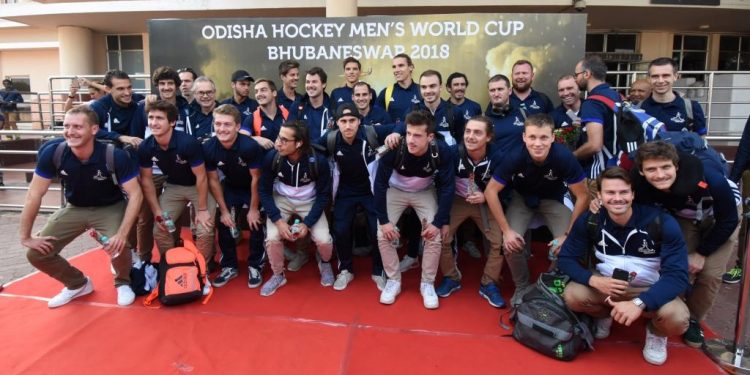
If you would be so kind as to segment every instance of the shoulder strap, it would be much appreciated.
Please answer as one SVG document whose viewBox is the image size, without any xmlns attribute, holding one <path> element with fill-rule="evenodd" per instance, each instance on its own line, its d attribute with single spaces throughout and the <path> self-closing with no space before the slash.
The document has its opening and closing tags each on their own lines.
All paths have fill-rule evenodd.
<svg viewBox="0 0 750 375">
<path fill-rule="evenodd" d="M 338 128 L 333 130 L 329 131 L 328 131 L 325 136 L 326 136 L 326 150 L 328 154 L 328 155 L 333 156 L 335 152 L 336 141 L 337 135 L 339 132 Z"/>
<path fill-rule="evenodd" d="M 590 246 L 587 250 L 585 262 L 588 269 L 592 269 L 595 264 L 595 246 L 600 232 L 599 223 L 599 219 L 600 213 L 591 213 L 587 219 L 587 233 L 589 241 Z"/>
<path fill-rule="evenodd" d="M 112 180 L 115 185 L 119 185 L 119 181 L 117 177 L 116 172 L 114 156 L 115 146 L 111 143 L 106 143 L 106 154 L 105 158 L 106 162 L 106 166 L 112 178 Z"/>
<path fill-rule="evenodd" d="M 463 142 L 459 142 L 458 145 L 458 149 L 459 163 L 466 159 L 467 155 L 467 152 L 465 146 Z"/>
<path fill-rule="evenodd" d="M 429 143 L 429 147 L 428 152 L 430 152 L 430 161 L 433 171 L 437 171 L 440 164 L 440 161 L 439 148 L 436 141 L 434 139 L 433 141 Z"/>
<path fill-rule="evenodd" d="M 281 111 L 283 120 L 286 121 L 289 115 L 289 111 L 282 105 L 280 105 L 279 108 Z"/>
<path fill-rule="evenodd" d="M 660 247 L 662 242 L 662 230 L 661 213 L 656 216 L 654 220 L 648 225 L 647 230 L 649 237 L 653 240 L 655 245 Z"/>
<path fill-rule="evenodd" d="M 318 168 L 317 155 L 314 149 L 312 149 L 311 155 L 308 156 L 308 161 L 310 165 L 310 176 L 313 181 L 317 181 L 318 175 L 319 177 Z"/>
<path fill-rule="evenodd" d="M 262 120 L 260 112 L 261 110 L 259 106 L 253 113 L 253 128 L 254 136 L 261 136 L 261 128 L 262 128 L 261 124 Z"/>
<path fill-rule="evenodd" d="M 365 133 L 366 139 L 371 148 L 375 149 L 379 147 L 380 145 L 377 134 L 373 126 L 369 125 L 364 125 L 363 124 Z"/>
<path fill-rule="evenodd" d="M 522 107 L 519 108 L 519 109 L 524 120 L 524 122 L 527 118 L 527 115 L 526 110 Z"/>
<path fill-rule="evenodd" d="M 686 97 L 683 97 L 683 101 L 684 101 L 687 119 L 691 122 L 694 120 L 693 110 L 692 105 L 692 100 Z"/>
<path fill-rule="evenodd" d="M 449 127 L 449 131 L 452 136 L 456 137 L 454 123 L 454 108 L 449 99 L 447 102 L 446 100 L 445 113 L 446 120 L 448 123 Z M 525 115 L 524 118 L 525 120 Z"/>
<path fill-rule="evenodd" d="M 397 150 L 397 152 L 394 161 L 394 169 L 398 170 L 403 166 L 404 158 L 406 151 L 406 141 L 402 140 Z"/>
<path fill-rule="evenodd" d="M 274 179 L 278 177 L 278 173 L 279 173 L 282 156 L 277 152 L 276 152 L 273 158 L 272 163 L 272 169 L 274 173 Z"/>
<path fill-rule="evenodd" d="M 388 111 L 391 99 L 393 95 L 394 87 L 397 84 L 395 83 L 386 87 L 384 102 L 385 110 Z"/>
<path fill-rule="evenodd" d="M 63 142 L 58 143 L 53 154 L 53 164 L 55 168 L 56 171 L 59 171 L 61 165 L 63 153 L 66 147 L 67 147 L 67 142 L 65 141 L 61 141 Z"/>
<path fill-rule="evenodd" d="M 605 96 L 601 95 L 591 95 L 586 98 L 598 101 L 606 105 L 610 110 L 615 111 L 615 107 L 616 105 L 615 101 Z"/>
</svg>

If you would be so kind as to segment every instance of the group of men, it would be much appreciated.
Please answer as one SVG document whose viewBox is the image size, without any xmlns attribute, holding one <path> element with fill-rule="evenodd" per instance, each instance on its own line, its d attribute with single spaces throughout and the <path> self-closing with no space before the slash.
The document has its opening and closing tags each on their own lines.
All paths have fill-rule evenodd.
<svg viewBox="0 0 750 375">
<path fill-rule="evenodd" d="M 558 267 L 572 279 L 563 296 L 571 309 L 596 316 L 596 338 L 607 337 L 613 320 L 628 326 L 641 315 L 653 316 L 647 330 L 644 358 L 652 364 L 665 363 L 667 336 L 681 334 L 690 346 L 703 345 L 700 323 L 712 305 L 736 235 L 738 193 L 721 168 L 690 155 L 678 154 L 668 142 L 649 142 L 639 147 L 632 172 L 609 166 L 618 151 L 613 110 L 600 100 L 581 99 L 581 91 L 620 103 L 622 97 L 605 82 L 606 65 L 594 56 L 578 61 L 572 73 L 558 79 L 559 106 L 533 87 L 533 63 L 521 59 L 512 66 L 511 78 L 498 73 L 486 82 L 490 100 L 486 109 L 464 96 L 470 80 L 462 73 L 451 73 L 445 83 L 439 71 L 425 70 L 415 82 L 413 61 L 403 53 L 391 60 L 395 82 L 377 94 L 361 77 L 361 63 L 352 57 L 343 61 L 345 85 L 326 94 L 327 72 L 315 66 L 305 72 L 303 96 L 296 91 L 300 76 L 300 64 L 292 59 L 279 64 L 280 88 L 272 79 L 253 79 L 244 69 L 232 73 L 232 97 L 217 103 L 215 82 L 188 69 L 156 68 L 151 81 L 159 94 L 136 101 L 128 74 L 115 70 L 103 80 L 109 93 L 90 104 L 70 108 L 64 121 L 62 146 L 43 145 L 22 217 L 20 234 L 31 264 L 64 284 L 63 291 L 48 302 L 54 308 L 94 290 L 90 280 L 58 254 L 62 248 L 89 227 L 109 237 L 105 250 L 111 255 L 120 306 L 132 303 L 135 297 L 128 285 L 132 246 L 143 260 L 150 261 L 154 240 L 161 255 L 177 243 L 164 221 L 179 218 L 188 206 L 193 211 L 196 245 L 208 263 L 215 257 L 215 225 L 221 254 L 220 271 L 203 291 L 223 286 L 240 274 L 235 240 L 244 208 L 249 229 L 248 286 L 269 297 L 287 283 L 287 271 L 298 271 L 308 260 L 306 236 L 314 243 L 321 285 L 344 291 L 356 273 L 352 256 L 355 215 L 361 211 L 372 260 L 371 278 L 380 291 L 380 303 L 393 305 L 402 289 L 401 275 L 421 259 L 420 291 L 425 309 L 439 308 L 439 301 L 462 288 L 454 238 L 460 225 L 471 218 L 479 232 L 470 240 L 486 242 L 487 257 L 478 293 L 497 309 L 507 306 L 499 290 L 503 262 L 508 262 L 515 290 L 511 303 L 518 304 L 530 279 L 524 235 L 535 215 L 542 218 L 552 234 L 550 258 L 559 257 Z M 698 102 L 687 101 L 672 90 L 679 73 L 673 60 L 661 57 L 649 65 L 650 96 L 631 92 L 645 111 L 665 123 L 668 130 L 705 134 L 705 118 Z M 63 180 L 68 204 L 54 214 L 37 236 L 30 233 L 41 199 L 55 176 Z M 555 128 L 576 126 L 583 130 L 574 150 L 555 142 Z M 114 141 L 137 150 L 131 153 L 117 147 L 113 152 L 96 139 Z M 593 247 L 596 267 L 581 267 Z M 401 261 L 396 250 L 406 242 L 409 251 Z M 263 270 L 267 262 L 272 272 L 264 281 Z M 627 272 L 627 280 L 618 279 L 615 270 Z M 451 98 L 441 99 L 443 83 Z"/>
</svg>

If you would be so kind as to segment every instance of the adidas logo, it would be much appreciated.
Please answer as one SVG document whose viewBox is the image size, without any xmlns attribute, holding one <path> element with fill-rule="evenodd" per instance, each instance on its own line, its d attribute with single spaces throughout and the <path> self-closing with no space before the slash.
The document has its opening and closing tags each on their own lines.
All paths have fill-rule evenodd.
<svg viewBox="0 0 750 375">
<path fill-rule="evenodd" d="M 60 174 L 64 176 L 65 176 L 69 175 L 64 171 L 66 170 L 61 170 Z"/>
<path fill-rule="evenodd" d="M 159 161 L 158 158 L 156 158 L 155 156 L 151 158 L 152 162 L 157 162 Z"/>
<path fill-rule="evenodd" d="M 120 123 L 119 119 L 115 118 L 113 121 L 113 123 L 118 124 Z"/>
<path fill-rule="evenodd" d="M 340 150 L 335 154 L 338 156 L 344 156 L 342 152 Z"/>
<path fill-rule="evenodd" d="M 343 102 L 343 98 L 340 98 L 336 101 L 340 103 L 341 102 Z"/>
<path fill-rule="evenodd" d="M 262 126 L 261 127 L 261 131 L 267 130 L 267 129 L 264 125 Z"/>
<path fill-rule="evenodd" d="M 184 289 L 187 288 L 187 275 L 183 273 L 174 279 L 174 282 Z"/>
<path fill-rule="evenodd" d="M 224 163 L 221 161 L 220 160 L 217 164 L 217 166 L 223 166 L 226 164 Z"/>
</svg>

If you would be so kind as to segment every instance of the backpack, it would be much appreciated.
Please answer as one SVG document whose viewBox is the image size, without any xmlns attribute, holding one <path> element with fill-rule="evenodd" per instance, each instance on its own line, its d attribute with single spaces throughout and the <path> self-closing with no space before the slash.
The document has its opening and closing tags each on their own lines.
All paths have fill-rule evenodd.
<svg viewBox="0 0 750 375">
<path fill-rule="evenodd" d="M 727 162 L 723 155 L 710 146 L 707 141 L 694 132 L 686 131 L 666 131 L 658 134 L 657 139 L 670 143 L 679 151 L 693 155 L 700 159 L 704 164 L 708 164 L 720 170 L 725 178 L 728 174 Z"/>
<path fill-rule="evenodd" d="M 310 177 L 312 181 L 316 181 L 319 175 L 318 170 L 317 156 L 314 147 L 311 147 L 311 154 L 308 159 L 310 166 Z M 278 152 L 274 156 L 272 162 L 272 169 L 274 173 L 274 176 L 278 176 L 280 170 L 280 166 L 282 161 L 286 160 L 286 157 L 282 157 Z"/>
<path fill-rule="evenodd" d="M 692 104 L 692 100 L 686 97 L 682 97 L 683 100 L 685 105 L 686 115 L 687 119 L 686 120 L 686 127 L 690 132 L 694 131 L 695 123 L 693 112 Z"/>
<path fill-rule="evenodd" d="M 158 286 L 144 301 L 144 306 L 150 306 L 157 297 L 161 304 L 169 306 L 183 304 L 195 301 L 203 297 L 203 290 L 206 280 L 206 264 L 202 255 L 191 241 L 185 241 L 183 246 L 169 249 L 162 255 L 159 267 L 159 281 Z M 203 304 L 207 303 L 211 293 L 204 298 Z"/>
<path fill-rule="evenodd" d="M 261 136 L 262 126 L 262 120 L 260 111 L 261 111 L 260 107 L 253 112 L 253 131 L 255 136 Z M 278 107 L 281 112 L 283 120 L 286 121 L 290 112 L 282 105 Z"/>
<path fill-rule="evenodd" d="M 429 159 L 430 166 L 434 172 L 437 172 L 440 161 L 439 148 L 436 140 L 432 140 L 429 144 L 428 149 L 429 154 L 430 152 L 430 161 Z M 405 154 L 407 153 L 407 147 L 406 143 L 403 139 L 398 147 L 396 156 L 394 160 L 394 169 L 399 170 L 403 166 Z"/>
<path fill-rule="evenodd" d="M 531 285 L 523 296 L 520 304 L 516 306 L 511 314 L 511 319 L 514 323 L 513 336 L 520 343 L 540 353 L 552 358 L 565 361 L 571 361 L 582 351 L 588 349 L 593 351 L 593 336 L 591 332 L 591 318 L 583 314 L 576 314 L 568 309 L 561 296 L 569 277 L 565 275 L 553 273 L 542 273 L 535 285 Z"/>
<path fill-rule="evenodd" d="M 366 140 L 372 149 L 377 149 L 380 145 L 377 134 L 373 126 L 369 125 L 361 125 L 364 129 Z M 325 151 L 329 155 L 334 156 L 337 135 L 340 131 L 338 129 L 334 129 L 326 132 L 326 146 Z"/>
<path fill-rule="evenodd" d="M 107 170 L 111 177 L 112 181 L 115 185 L 119 185 L 115 167 L 114 156 L 115 145 L 110 142 L 101 142 L 106 144 L 105 161 Z M 62 162 L 62 157 L 64 152 L 67 148 L 67 142 L 64 140 L 56 144 L 52 160 L 55 170 L 59 172 Z M 42 146 L 42 148 L 50 146 L 55 143 L 49 143 Z"/>
</svg>

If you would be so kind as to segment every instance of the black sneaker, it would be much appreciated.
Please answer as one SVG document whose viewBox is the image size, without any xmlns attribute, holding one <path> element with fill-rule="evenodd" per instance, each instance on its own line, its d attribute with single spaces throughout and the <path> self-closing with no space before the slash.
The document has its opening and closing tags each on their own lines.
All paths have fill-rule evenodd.
<svg viewBox="0 0 750 375">
<path fill-rule="evenodd" d="M 690 319 L 689 326 L 687 330 L 683 335 L 683 341 L 689 346 L 695 348 L 701 348 L 704 344 L 704 334 L 699 322 L 694 319 Z"/>
<path fill-rule="evenodd" d="M 735 266 L 727 272 L 722 276 L 722 280 L 724 283 L 731 284 L 735 284 L 740 282 L 742 278 L 742 268 L 738 266 Z"/>
<path fill-rule="evenodd" d="M 223 267 L 219 275 L 212 281 L 212 285 L 217 288 L 225 285 L 232 279 L 238 277 L 238 271 L 236 268 L 228 267 Z"/>
<path fill-rule="evenodd" d="M 257 269 L 249 265 L 248 270 L 248 287 L 251 288 L 255 288 L 259 287 L 262 283 L 262 276 L 260 270 Z"/>
</svg>

